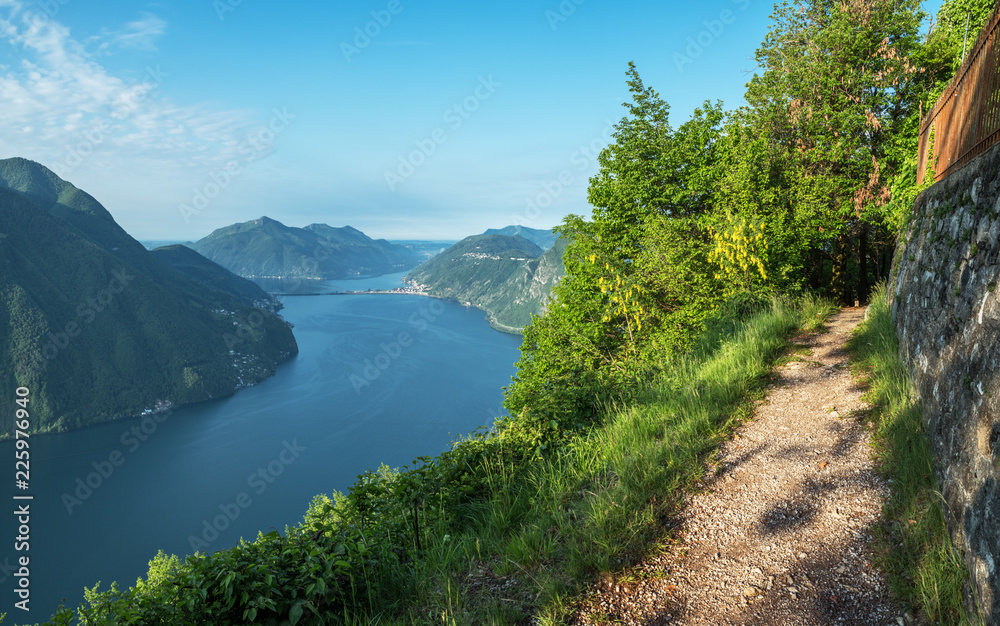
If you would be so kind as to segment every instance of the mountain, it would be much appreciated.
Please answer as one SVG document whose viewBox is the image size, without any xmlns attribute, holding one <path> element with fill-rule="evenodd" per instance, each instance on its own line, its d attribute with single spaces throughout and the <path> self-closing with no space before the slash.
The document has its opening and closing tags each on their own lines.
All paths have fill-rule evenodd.
<svg viewBox="0 0 1000 626">
<path fill-rule="evenodd" d="M 494 234 L 510 236 L 520 236 L 534 243 L 543 250 L 549 250 L 556 242 L 559 237 L 550 230 L 535 229 L 518 225 L 513 225 L 500 229 L 488 229 L 484 234 Z"/>
<path fill-rule="evenodd" d="M 468 237 L 413 270 L 403 279 L 407 283 L 424 286 L 425 290 L 432 295 L 469 303 L 488 312 L 492 323 L 501 330 L 518 331 L 530 321 L 532 314 L 540 314 L 553 286 L 565 273 L 561 257 L 566 243 L 561 239 L 545 253 L 539 246 L 519 235 L 484 234 Z"/>
<path fill-rule="evenodd" d="M 402 246 L 412 251 L 417 257 L 421 263 L 439 254 L 457 242 L 455 241 L 439 241 L 417 240 L 395 240 L 391 242 Z"/>
<path fill-rule="evenodd" d="M 236 274 L 246 277 L 342 278 L 399 272 L 416 266 L 420 261 L 420 255 L 414 250 L 382 240 L 373 240 L 360 231 L 349 226 L 336 228 L 323 224 L 312 224 L 303 228 L 289 227 L 266 216 L 258 219 L 221 228 L 202 239 L 190 245 L 192 249 Z"/>
<path fill-rule="evenodd" d="M 255 303 L 260 308 L 274 308 L 276 300 L 252 281 L 236 275 L 186 246 L 177 243 L 152 249 L 152 254 L 170 267 L 204 284 L 207 288 L 220 290 L 235 294 L 247 301 Z"/>
<path fill-rule="evenodd" d="M 0 160 L 0 338 L 0 385 L 7 389 L 29 388 L 30 430 L 37 432 L 66 430 L 143 412 L 147 409 L 220 397 L 272 375 L 278 363 L 299 351 L 289 327 L 277 314 L 277 301 L 250 289 L 205 260 L 171 250 L 153 254 L 125 232 L 99 202 L 38 163 L 19 158 Z M 0 433 L 12 433 L 15 407 L 12 394 L 0 394 Z"/>
<path fill-rule="evenodd" d="M 153 250 L 157 248 L 169 246 L 176 244 L 181 244 L 190 245 L 190 242 L 175 240 L 148 240 L 139 242 L 148 250 Z"/>
</svg>

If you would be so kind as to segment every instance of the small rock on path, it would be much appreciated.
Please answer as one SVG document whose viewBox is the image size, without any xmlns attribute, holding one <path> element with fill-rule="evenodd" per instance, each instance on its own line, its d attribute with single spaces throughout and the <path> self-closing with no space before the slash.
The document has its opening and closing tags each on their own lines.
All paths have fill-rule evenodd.
<svg viewBox="0 0 1000 626">
<path fill-rule="evenodd" d="M 781 625 L 894 625 L 910 621 L 890 595 L 883 573 L 874 568 L 870 544 L 872 529 L 880 523 L 882 503 L 889 491 L 873 465 L 868 433 L 856 416 L 867 408 L 849 371 L 844 345 L 865 312 L 863 308 L 847 308 L 831 317 L 827 332 L 801 336 L 796 342 L 812 351 L 778 368 L 767 400 L 758 407 L 754 418 L 740 426 L 732 439 L 723 444 L 701 492 L 688 497 L 679 520 L 679 539 L 667 553 L 652 556 L 593 589 L 572 621 L 577 624 Z"/>
</svg>

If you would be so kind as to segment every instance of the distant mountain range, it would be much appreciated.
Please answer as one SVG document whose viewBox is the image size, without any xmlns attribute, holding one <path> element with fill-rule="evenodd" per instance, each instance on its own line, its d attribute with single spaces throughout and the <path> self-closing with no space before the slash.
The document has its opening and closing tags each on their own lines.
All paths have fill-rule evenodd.
<svg viewBox="0 0 1000 626">
<path fill-rule="evenodd" d="M 352 227 L 334 228 L 321 223 L 294 229 L 267 217 L 223 228 L 192 244 L 172 244 L 149 250 L 124 232 L 100 202 L 36 162 L 17 158 L 0 160 L 0 364 L 0 385 L 8 389 L 29 388 L 32 432 L 60 431 L 185 403 L 220 397 L 272 375 L 278 363 L 299 352 L 290 328 L 277 313 L 280 303 L 241 275 L 313 278 L 340 278 L 396 272 L 422 264 L 407 275 L 406 281 L 425 285 L 431 294 L 473 304 L 489 312 L 493 324 L 502 330 L 517 331 L 543 310 L 552 286 L 565 274 L 561 258 L 565 243 L 546 231 L 513 226 L 462 239 L 459 243 L 374 240 Z M 11 394 L 0 394 L 0 433 L 12 433 L 16 407 Z"/>
<path fill-rule="evenodd" d="M 413 251 L 417 256 L 421 262 L 425 261 L 442 252 L 455 243 L 457 242 L 453 240 L 448 241 L 408 240 L 394 240 L 390 242 L 399 245 L 400 245 Z"/>
<path fill-rule="evenodd" d="M 424 286 L 429 294 L 470 304 L 487 311 L 494 326 L 504 331 L 518 331 L 530 322 L 532 314 L 540 314 L 549 298 L 551 289 L 566 273 L 561 259 L 566 241 L 557 238 L 545 252 L 540 246 L 521 235 L 491 234 L 523 227 L 510 227 L 465 238 L 407 274 L 403 281 Z"/>
<path fill-rule="evenodd" d="M 550 230 L 535 229 L 519 225 L 513 225 L 498 229 L 488 229 L 484 234 L 494 234 L 510 236 L 520 236 L 534 243 L 544 251 L 549 250 L 556 242 L 559 237 Z"/>
<path fill-rule="evenodd" d="M 427 257 L 415 247 L 394 244 L 384 240 L 373 240 L 360 231 L 349 226 L 337 228 L 322 224 L 312 224 L 303 228 L 290 227 L 268 217 L 261 218 L 221 228 L 202 239 L 189 245 L 192 249 L 236 274 L 245 277 L 317 278 L 328 279 L 370 276 L 403 271 L 414 267 Z"/>
<path fill-rule="evenodd" d="M 281 306 L 264 291 L 191 251 L 174 245 L 151 252 L 123 231 L 100 203 L 38 163 L 19 158 L 0 160 L 0 330 L 0 387 L 9 391 L 0 395 L 0 433 L 13 432 L 15 410 L 13 389 L 28 387 L 30 431 L 60 431 L 174 405 L 224 396 L 273 374 L 278 363 L 299 351 L 289 326 L 275 313 Z"/>
</svg>

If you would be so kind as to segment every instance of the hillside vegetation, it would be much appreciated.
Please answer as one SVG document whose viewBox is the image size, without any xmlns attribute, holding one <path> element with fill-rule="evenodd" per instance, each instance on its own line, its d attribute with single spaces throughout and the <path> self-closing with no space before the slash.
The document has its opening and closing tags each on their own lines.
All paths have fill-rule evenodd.
<svg viewBox="0 0 1000 626">
<path fill-rule="evenodd" d="M 360 231 L 349 226 L 337 228 L 322 224 L 312 224 L 302 228 L 289 227 L 267 216 L 254 220 L 221 228 L 189 246 L 199 253 L 236 274 L 245 277 L 269 277 L 330 279 L 377 275 L 402 271 L 416 266 L 421 260 L 421 253 L 413 248 L 391 243 L 384 240 L 373 240 Z"/>
<path fill-rule="evenodd" d="M 261 307 L 276 307 L 278 302 L 256 284 L 249 280 L 238 276 L 183 245 L 175 244 L 156 248 L 151 251 L 154 256 L 170 267 L 214 289 L 218 289 L 238 295 L 248 301 L 260 303 Z"/>
<path fill-rule="evenodd" d="M 519 330 L 531 321 L 531 316 L 541 314 L 552 288 L 565 273 L 561 257 L 566 243 L 556 243 L 544 253 L 539 246 L 519 235 L 486 234 L 468 237 L 417 267 L 403 278 L 405 282 L 422 285 L 432 295 L 469 303 L 486 311 L 494 325 L 506 330 Z"/>
<path fill-rule="evenodd" d="M 87 624 L 132 624 L 353 623 L 519 623 L 536 613 L 547 623 L 564 623 L 569 603 L 589 573 L 613 567 L 623 553 L 642 551 L 676 507 L 678 490 L 702 475 L 704 462 L 714 445 L 745 412 L 746 402 L 756 396 L 774 359 L 783 351 L 787 334 L 804 323 L 816 323 L 831 309 L 813 301 L 797 307 L 778 300 L 769 305 L 731 307 L 715 318 L 695 349 L 630 388 L 628 408 L 602 410 L 587 426 L 566 424 L 554 439 L 545 424 L 503 419 L 491 434 L 477 433 L 437 457 L 418 459 L 415 467 L 401 472 L 385 468 L 361 476 L 348 494 L 317 495 L 301 524 L 215 553 L 181 559 L 161 553 L 151 561 L 148 577 L 127 590 L 114 586 L 87 592 L 88 604 L 76 613 Z M 64 610 L 51 624 L 68 624 L 73 614 Z"/>
<path fill-rule="evenodd" d="M 197 255 L 186 258 L 179 272 L 173 259 L 151 253 L 124 232 L 100 203 L 38 164 L 21 158 L 0 161 L 0 263 L 4 269 L 0 276 L 0 381 L 10 390 L 22 385 L 31 389 L 31 430 L 37 432 L 65 430 L 142 412 L 156 406 L 158 401 L 180 404 L 229 395 L 236 389 L 272 375 L 278 362 L 298 352 L 291 330 L 275 313 L 278 304 L 260 290 L 251 290 L 234 276 Z M 15 412 L 12 396 L 0 398 L 0 432 L 11 434 Z"/>
<path fill-rule="evenodd" d="M 435 458 L 418 458 L 411 468 L 366 473 L 347 494 L 317 497 L 301 525 L 210 555 L 199 554 L 185 560 L 160 554 L 151 564 L 149 577 L 128 590 L 91 591 L 77 614 L 87 623 L 457 623 L 564 623 L 583 584 L 657 547 L 685 488 L 702 472 L 706 454 L 749 409 L 786 335 L 799 326 L 819 324 L 830 309 L 815 294 L 843 303 L 867 300 L 873 285 L 885 280 L 896 235 L 916 193 L 916 125 L 956 66 L 967 9 L 976 30 L 992 7 L 977 0 L 947 0 L 935 30 L 925 36 L 917 0 L 809 1 L 776 5 L 747 89 L 747 105 L 733 111 L 708 101 L 680 126 L 670 126 L 669 106 L 630 63 L 626 75 L 630 98 L 589 186 L 590 217 L 569 216 L 557 231 L 567 242 L 563 257 L 567 275 L 552 289 L 555 302 L 526 326 L 517 375 L 506 390 L 507 417 Z M 902 532 L 908 563 L 939 563 L 948 550 L 929 489 L 918 483 L 912 509 L 902 497 L 891 519 L 921 530 Z M 929 619 L 954 624 L 962 610 L 953 606 L 963 572 L 932 564 L 897 589 Z M 907 417 L 901 437 L 922 434 L 919 422 Z"/>
</svg>

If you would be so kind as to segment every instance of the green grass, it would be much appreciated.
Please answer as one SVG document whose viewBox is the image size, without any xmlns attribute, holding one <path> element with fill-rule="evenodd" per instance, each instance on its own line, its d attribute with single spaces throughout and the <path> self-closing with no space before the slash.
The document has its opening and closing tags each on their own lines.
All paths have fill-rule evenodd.
<svg viewBox="0 0 1000 626">
<path fill-rule="evenodd" d="M 940 492 L 934 477 L 930 442 L 922 424 L 922 410 L 908 373 L 898 354 L 898 346 L 884 285 L 873 295 L 869 319 L 860 326 L 849 344 L 857 372 L 863 376 L 869 387 L 865 398 L 874 408 L 870 415 L 873 428 L 873 447 L 884 475 L 892 481 L 892 493 L 884 509 L 885 523 L 879 537 L 881 565 L 888 575 L 893 591 L 934 624 L 980 624 L 979 618 L 967 614 L 963 606 L 962 588 L 968 574 L 947 533 Z"/>
<path fill-rule="evenodd" d="M 428 616 L 441 616 L 441 623 L 513 623 L 533 615 L 543 624 L 563 624 L 585 588 L 582 582 L 617 572 L 670 540 L 666 528 L 669 517 L 677 512 L 681 496 L 704 475 L 706 463 L 734 426 L 750 415 L 777 358 L 788 349 L 787 337 L 798 328 L 819 325 L 834 309 L 826 303 L 810 301 L 800 308 L 780 301 L 740 326 L 728 337 L 724 331 L 702 338 L 700 349 L 672 361 L 653 386 L 626 407 L 609 407 L 601 424 L 573 442 L 558 457 L 536 464 L 525 474 L 496 467 L 492 492 L 502 495 L 484 506 L 475 531 L 457 540 L 451 538 L 419 566 L 417 595 L 427 599 L 407 616 L 414 623 L 432 623 Z M 445 585 L 445 581 L 462 580 L 485 567 L 501 578 L 504 591 L 489 593 L 479 589 L 477 593 Z"/>
<path fill-rule="evenodd" d="M 670 525 L 685 492 L 695 489 L 708 468 L 719 443 L 729 437 L 734 426 L 751 415 L 778 358 L 789 350 L 788 338 L 799 328 L 819 328 L 834 308 L 826 303 L 808 299 L 796 302 L 775 300 L 751 315 L 746 312 L 709 320 L 708 330 L 689 353 L 669 360 L 624 406 L 606 406 L 590 427 L 573 432 L 542 456 L 517 428 L 503 428 L 459 442 L 452 450 L 404 471 L 383 470 L 361 477 L 348 494 L 316 497 L 302 525 L 224 550 L 184 561 L 161 554 L 152 564 L 147 581 L 130 590 L 88 591 L 89 606 L 76 611 L 85 624 L 143 624 L 165 619 L 177 624 L 234 623 L 256 619 L 267 623 L 388 624 L 562 624 L 578 605 L 591 581 L 620 576 L 629 565 L 672 541 Z M 72 624 L 73 615 L 65 610 L 52 624 Z"/>
</svg>

